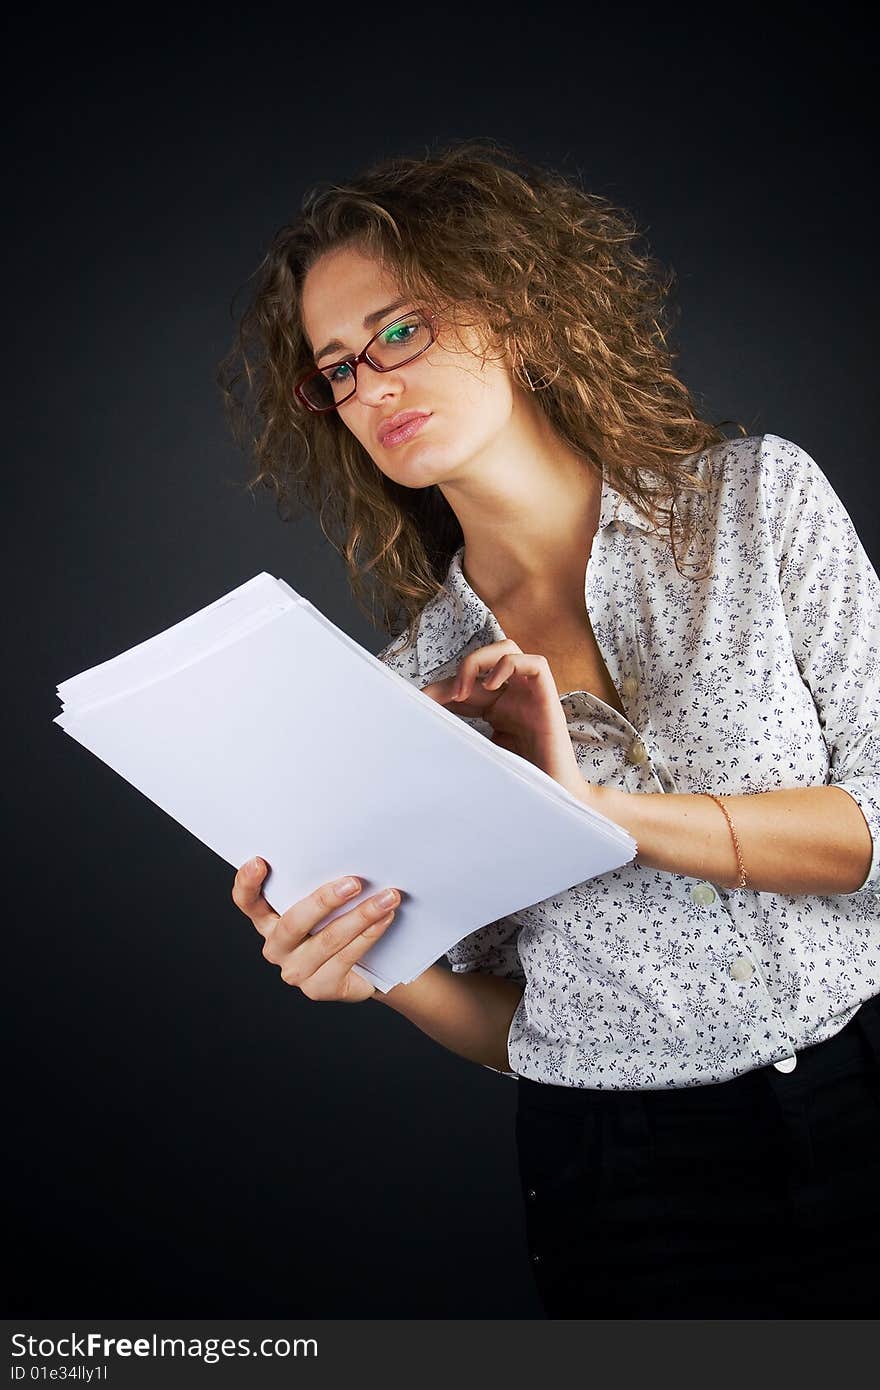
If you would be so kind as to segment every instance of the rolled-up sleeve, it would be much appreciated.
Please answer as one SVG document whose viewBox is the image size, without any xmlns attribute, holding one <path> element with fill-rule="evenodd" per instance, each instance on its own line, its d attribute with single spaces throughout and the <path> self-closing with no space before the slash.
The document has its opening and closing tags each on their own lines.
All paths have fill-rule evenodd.
<svg viewBox="0 0 880 1390">
<path fill-rule="evenodd" d="M 779 568 L 779 584 L 798 668 L 812 695 L 829 752 L 829 783 L 843 788 L 858 804 L 870 831 L 873 853 L 866 878 L 855 894 L 880 893 L 880 580 L 840 499 L 814 459 L 798 445 L 770 434 L 762 439 L 761 485 Z"/>
<path fill-rule="evenodd" d="M 447 951 L 446 955 L 454 973 L 465 973 L 475 971 L 494 974 L 514 981 L 525 987 L 526 980 L 517 947 L 521 926 L 515 914 L 487 924 L 471 933 Z M 491 1070 L 508 1077 L 517 1078 L 517 1073 L 486 1066 Z"/>
<path fill-rule="evenodd" d="M 459 973 L 478 970 L 512 980 L 524 986 L 526 981 L 517 946 L 521 926 L 515 914 L 486 925 L 469 934 L 447 951 L 446 955 L 454 972 Z"/>
</svg>

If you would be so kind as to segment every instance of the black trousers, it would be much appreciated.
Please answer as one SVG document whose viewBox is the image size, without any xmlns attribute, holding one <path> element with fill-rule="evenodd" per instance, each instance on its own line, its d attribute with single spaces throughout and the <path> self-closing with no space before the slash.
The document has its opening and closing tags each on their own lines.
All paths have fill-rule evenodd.
<svg viewBox="0 0 880 1390">
<path fill-rule="evenodd" d="M 721 1084 L 656 1091 L 595 1091 L 518 1079 L 516 1137 L 529 1254 L 538 1291 L 549 1318 L 875 1318 L 880 1310 L 880 998 L 864 1003 L 849 1024 L 831 1039 L 799 1052 L 795 1070 L 785 1075 L 770 1065 Z"/>
</svg>

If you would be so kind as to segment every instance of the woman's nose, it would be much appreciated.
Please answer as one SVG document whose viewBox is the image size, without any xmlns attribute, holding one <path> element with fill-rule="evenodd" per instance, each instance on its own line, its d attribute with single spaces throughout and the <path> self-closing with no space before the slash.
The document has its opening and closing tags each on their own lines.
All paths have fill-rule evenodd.
<svg viewBox="0 0 880 1390">
<path fill-rule="evenodd" d="M 365 403 L 373 403 L 397 395 L 400 389 L 400 382 L 396 372 L 381 372 L 371 367 L 369 363 L 364 362 L 359 365 L 357 375 L 357 398 Z"/>
</svg>

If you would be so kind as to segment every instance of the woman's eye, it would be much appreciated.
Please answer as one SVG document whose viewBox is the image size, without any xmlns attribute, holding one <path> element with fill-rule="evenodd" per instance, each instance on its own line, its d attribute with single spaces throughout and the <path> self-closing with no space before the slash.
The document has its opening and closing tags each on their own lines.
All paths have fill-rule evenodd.
<svg viewBox="0 0 880 1390">
<path fill-rule="evenodd" d="M 328 380 L 333 383 L 346 380 L 345 375 L 341 376 L 340 373 L 350 372 L 350 367 L 344 363 L 329 371 Z"/>
<path fill-rule="evenodd" d="M 406 340 L 416 332 L 415 325 L 411 324 L 405 324 L 397 327 L 388 331 L 387 335 L 383 335 L 383 341 L 390 344 L 408 341 Z"/>
</svg>

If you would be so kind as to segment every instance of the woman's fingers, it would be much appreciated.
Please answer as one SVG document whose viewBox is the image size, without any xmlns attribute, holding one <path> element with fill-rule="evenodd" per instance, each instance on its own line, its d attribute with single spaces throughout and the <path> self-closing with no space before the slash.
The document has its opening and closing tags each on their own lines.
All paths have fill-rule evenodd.
<svg viewBox="0 0 880 1390">
<path fill-rule="evenodd" d="M 514 651 L 497 654 L 494 661 L 483 655 L 493 649 L 489 648 L 468 655 L 463 661 L 459 672 L 458 685 L 452 698 L 458 703 L 471 698 L 477 679 L 482 676 L 481 685 L 483 690 L 495 693 L 514 676 L 533 677 L 549 672 L 549 664 L 543 655 L 521 653 L 518 648 Z"/>
<path fill-rule="evenodd" d="M 279 916 L 267 903 L 260 888 L 266 869 L 264 862 L 258 859 L 241 866 L 236 875 L 232 891 L 233 902 L 247 915 L 264 938 L 262 953 L 266 960 L 280 967 L 283 981 L 298 986 L 309 998 L 360 1002 L 376 991 L 368 981 L 351 973 L 351 965 L 363 956 L 392 921 L 401 896 L 397 889 L 383 889 L 322 926 L 324 919 L 361 891 L 362 883 L 352 876 L 319 887 Z"/>
<path fill-rule="evenodd" d="M 262 894 L 261 885 L 265 875 L 265 865 L 263 860 L 257 859 L 248 861 L 240 867 L 235 877 L 232 890 L 232 900 L 245 915 L 249 917 L 256 928 L 264 937 L 270 935 L 280 915 L 271 908 Z"/>
<path fill-rule="evenodd" d="M 494 707 L 499 695 L 503 693 L 513 679 L 520 678 L 527 683 L 521 687 L 525 692 L 530 681 L 536 681 L 535 691 L 529 691 L 529 698 L 559 700 L 554 678 L 547 658 L 539 654 L 524 653 L 510 638 L 478 649 L 464 657 L 455 675 L 427 684 L 421 691 L 437 702 L 449 707 L 461 717 L 481 716 Z"/>
<path fill-rule="evenodd" d="M 343 900 L 333 889 L 333 885 L 325 885 L 290 908 L 279 920 L 263 948 L 264 958 L 281 966 L 292 953 L 296 953 L 296 984 L 306 979 L 340 948 L 399 904 L 399 894 L 393 889 L 391 902 L 379 902 L 380 895 L 371 896 L 317 931 L 312 931 Z"/>
<path fill-rule="evenodd" d="M 465 656 L 459 665 L 458 676 L 459 684 L 464 676 L 474 679 L 481 673 L 488 673 L 503 655 L 518 654 L 522 655 L 522 651 L 512 639 L 504 639 L 476 649 Z"/>
<path fill-rule="evenodd" d="M 514 674 L 517 668 L 513 655 L 509 654 L 501 657 L 492 669 L 480 678 L 484 690 L 499 691 L 505 687 L 510 676 Z"/>
<path fill-rule="evenodd" d="M 296 985 L 312 1000 L 345 1000 L 354 986 L 360 994 L 363 984 L 360 977 L 355 977 L 356 984 L 352 986 L 351 968 L 375 943 L 395 918 L 395 911 L 391 910 L 384 914 L 370 914 L 354 923 L 346 933 L 350 938 L 314 968 L 300 960 L 306 947 L 336 926 L 336 921 L 325 928 L 307 943 L 291 953 L 281 965 L 281 977 L 286 983 Z M 357 909 L 345 917 L 356 915 Z"/>
</svg>

